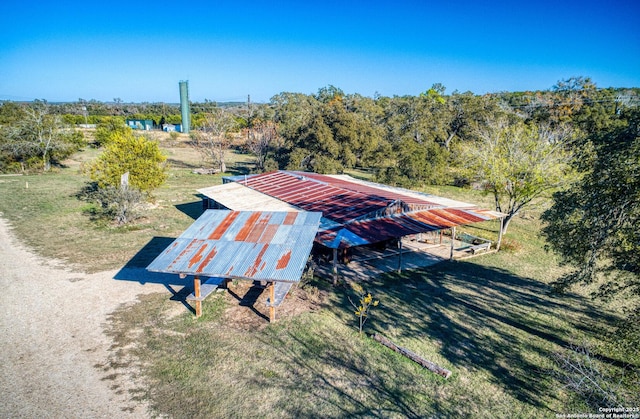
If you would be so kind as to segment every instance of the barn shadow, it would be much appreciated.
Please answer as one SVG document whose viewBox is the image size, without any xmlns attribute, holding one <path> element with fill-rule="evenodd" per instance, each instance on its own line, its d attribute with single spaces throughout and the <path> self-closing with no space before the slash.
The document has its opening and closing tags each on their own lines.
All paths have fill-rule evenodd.
<svg viewBox="0 0 640 419">
<path fill-rule="evenodd" d="M 269 317 L 264 314 L 257 309 L 256 309 L 255 305 L 257 302 L 259 297 L 264 293 L 265 287 L 261 285 L 260 281 L 253 281 L 252 285 L 249 288 L 245 294 L 241 296 L 237 293 L 230 289 L 228 289 L 228 293 L 239 302 L 240 307 L 247 307 L 255 314 L 265 320 L 269 321 Z"/>
<path fill-rule="evenodd" d="M 162 237 L 154 237 L 141 249 L 118 271 L 114 277 L 115 280 L 137 282 L 144 285 L 146 283 L 159 284 L 163 285 L 171 294 L 170 300 L 181 302 L 190 312 L 195 313 L 194 309 L 187 303 L 186 298 L 191 291 L 190 287 L 193 282 L 193 277 L 188 276 L 184 278 L 180 278 L 178 274 L 173 274 L 147 271 L 146 267 L 173 242 L 176 238 Z"/>
<path fill-rule="evenodd" d="M 204 196 L 200 194 L 196 194 L 195 197 L 198 198 L 198 201 L 191 202 L 180 204 L 175 205 L 175 208 L 186 215 L 195 220 L 203 214 L 205 210 L 202 200 Z"/>
</svg>

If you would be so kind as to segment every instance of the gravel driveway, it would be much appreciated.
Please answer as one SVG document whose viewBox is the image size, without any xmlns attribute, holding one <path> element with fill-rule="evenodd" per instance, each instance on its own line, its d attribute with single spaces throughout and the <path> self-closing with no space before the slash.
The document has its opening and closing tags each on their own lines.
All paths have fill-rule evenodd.
<svg viewBox="0 0 640 419">
<path fill-rule="evenodd" d="M 163 285 L 148 283 L 144 285 L 134 281 L 118 281 L 113 279 L 119 271 L 111 271 L 89 274 L 67 270 L 62 263 L 41 258 L 15 240 L 7 221 L 0 219 L 0 418 L 139 418 L 148 416 L 146 406 L 130 400 L 126 388 L 126 377 L 110 378 L 99 367 L 107 362 L 110 342 L 103 332 L 107 316 L 123 303 L 135 301 L 139 293 L 167 292 Z"/>
</svg>

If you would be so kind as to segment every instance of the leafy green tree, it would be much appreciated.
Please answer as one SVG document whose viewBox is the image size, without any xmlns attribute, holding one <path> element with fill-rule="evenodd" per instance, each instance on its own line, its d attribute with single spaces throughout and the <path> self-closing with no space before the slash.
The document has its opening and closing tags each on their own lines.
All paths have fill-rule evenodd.
<svg viewBox="0 0 640 419">
<path fill-rule="evenodd" d="M 597 285 L 591 297 L 611 302 L 622 308 L 627 316 L 618 323 L 618 330 L 611 335 L 610 347 L 623 358 L 637 362 L 640 343 L 640 221 L 640 108 L 624 110 L 619 119 L 625 126 L 615 125 L 604 133 L 597 132 L 590 138 L 596 155 L 586 163 L 579 165 L 581 169 L 588 168 L 587 173 L 571 188 L 554 194 L 554 204 L 541 216 L 545 224 L 542 232 L 548 242 L 548 247 L 561 256 L 563 263 L 574 268 L 553 283 L 557 291 L 563 292 L 577 285 Z M 570 360 L 572 369 L 565 374 L 564 381 L 588 402 L 593 402 L 596 395 L 598 406 L 608 399 L 616 406 L 638 400 L 638 391 L 627 391 L 631 386 L 620 385 L 633 379 L 627 375 L 611 375 L 602 370 L 581 367 L 592 363 L 580 362 L 580 358 L 564 356 L 563 361 Z M 588 352 L 581 357 L 588 359 Z"/>
<path fill-rule="evenodd" d="M 284 92 L 274 96 L 270 101 L 274 109 L 274 120 L 278 125 L 278 130 L 281 136 L 287 141 L 294 141 L 301 128 L 309 124 L 314 110 L 319 107 L 319 103 L 313 96 L 295 93 Z"/>
<path fill-rule="evenodd" d="M 339 144 L 340 150 L 337 159 L 343 168 L 352 168 L 356 166 L 365 166 L 375 162 L 382 138 L 382 131 L 376 123 L 354 109 L 348 109 L 349 98 L 338 97 L 322 107 L 324 114 L 324 122 L 330 129 L 334 140 Z"/>
<path fill-rule="evenodd" d="M 377 160 L 382 138 L 382 131 L 373 119 L 376 112 L 374 103 L 357 96 L 349 96 L 333 85 L 319 90 L 317 96 L 308 96 L 297 94 L 283 93 L 272 98 L 278 130 L 285 142 L 279 152 L 281 166 L 295 170 L 307 170 L 322 173 L 333 173 L 340 172 L 347 168 L 371 164 Z M 358 113 L 357 109 L 366 109 L 367 112 Z"/>
<path fill-rule="evenodd" d="M 480 125 L 491 116 L 496 117 L 504 113 L 500 106 L 496 97 L 488 96 L 479 96 L 475 95 L 470 92 L 462 93 L 454 92 L 451 96 L 447 97 L 446 106 L 440 108 L 439 112 L 440 116 L 442 128 L 438 128 L 438 132 L 444 131 L 443 135 L 439 135 L 438 141 L 442 146 L 451 151 L 456 141 L 471 141 L 475 139 L 477 131 Z"/>
<path fill-rule="evenodd" d="M 326 104 L 336 100 L 341 100 L 345 97 L 345 93 L 340 89 L 332 85 L 327 86 L 319 89 L 315 97 L 319 102 Z"/>
<path fill-rule="evenodd" d="M 131 132 L 131 128 L 126 125 L 124 118 L 120 117 L 105 117 L 97 124 L 94 136 L 96 146 L 102 146 L 108 143 L 114 134 L 118 133 L 124 135 Z"/>
<path fill-rule="evenodd" d="M 446 157 L 442 147 L 432 141 L 425 144 L 420 144 L 411 139 L 404 139 L 395 144 L 393 148 L 397 164 L 379 170 L 377 174 L 377 179 L 382 182 L 394 185 L 409 186 L 416 186 L 424 183 L 435 184 L 441 184 L 446 183 L 447 177 L 446 169 L 447 167 Z"/>
<path fill-rule="evenodd" d="M 626 127 L 612 129 L 607 136 L 599 136 L 595 145 L 596 156 L 591 170 L 573 187 L 555 194 L 553 206 L 542 215 L 546 224 L 542 232 L 548 240 L 550 248 L 561 256 L 564 262 L 576 269 L 556 281 L 556 288 L 564 290 L 575 284 L 590 284 L 604 277 L 597 296 L 608 297 L 621 294 L 640 295 L 640 112 L 637 108 L 624 113 L 622 118 Z"/>
<path fill-rule="evenodd" d="M 439 144 L 437 135 L 438 129 L 435 125 L 439 124 L 434 115 L 435 110 L 443 107 L 442 98 L 433 88 L 431 93 L 426 93 L 417 98 L 408 96 L 391 98 L 384 106 L 385 112 L 383 123 L 386 128 L 386 135 L 387 141 L 391 148 L 390 158 L 383 164 L 379 166 L 377 175 L 379 181 L 407 186 L 413 186 L 426 183 L 442 183 L 448 167 L 448 150 Z"/>
<path fill-rule="evenodd" d="M 119 187 L 122 175 L 129 172 L 129 184 L 134 188 L 147 193 L 160 186 L 167 178 L 165 163 L 166 158 L 161 151 L 158 143 L 143 136 L 134 135 L 131 131 L 112 133 L 108 140 L 104 152 L 93 162 L 89 165 L 88 170 L 92 180 L 96 181 L 100 188 Z"/>
<path fill-rule="evenodd" d="M 15 125 L 26 116 L 24 111 L 24 107 L 20 106 L 14 102 L 6 101 L 0 103 L 0 126 L 6 126 Z"/>
<path fill-rule="evenodd" d="M 342 170 L 343 167 L 339 160 L 341 148 L 340 144 L 336 141 L 330 128 L 325 122 L 320 110 L 316 110 L 307 125 L 300 127 L 297 138 L 290 142 L 290 154 L 289 161 L 286 167 L 292 170 L 306 170 L 321 173 L 334 173 Z"/>
<path fill-rule="evenodd" d="M 568 131 L 532 124 L 526 124 L 518 118 L 512 119 L 501 118 L 494 120 L 488 120 L 484 126 L 479 129 L 477 142 L 467 144 L 462 153 L 462 164 L 466 166 L 472 178 L 482 183 L 484 189 L 494 197 L 496 210 L 505 214 L 501 233 L 506 234 L 510 222 L 521 210 L 537 198 L 546 196 L 569 185 L 576 177 L 571 165 L 573 154 L 570 150 L 569 144 L 572 137 Z"/>
</svg>

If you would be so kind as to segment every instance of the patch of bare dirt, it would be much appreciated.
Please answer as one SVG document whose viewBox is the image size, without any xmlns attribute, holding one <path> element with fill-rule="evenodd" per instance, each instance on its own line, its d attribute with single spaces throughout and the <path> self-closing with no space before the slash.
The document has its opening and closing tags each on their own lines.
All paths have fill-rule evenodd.
<svg viewBox="0 0 640 419">
<path fill-rule="evenodd" d="M 260 330 L 269 324 L 269 309 L 266 305 L 266 301 L 269 295 L 268 289 L 257 281 L 233 281 L 228 284 L 228 289 L 225 296 L 230 302 L 224 314 L 224 322 L 230 327 L 242 330 Z M 319 309 L 325 298 L 325 292 L 311 286 L 302 286 L 294 285 L 281 305 L 275 309 L 276 321 L 294 317 L 302 313 Z"/>
</svg>

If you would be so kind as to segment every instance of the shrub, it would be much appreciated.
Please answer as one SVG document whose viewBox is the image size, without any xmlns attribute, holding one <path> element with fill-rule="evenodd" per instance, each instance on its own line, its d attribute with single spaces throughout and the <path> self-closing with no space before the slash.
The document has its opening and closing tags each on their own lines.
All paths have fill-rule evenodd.
<svg viewBox="0 0 640 419">
<path fill-rule="evenodd" d="M 167 178 L 166 170 L 164 164 L 166 158 L 162 153 L 157 142 L 148 139 L 142 136 L 136 136 L 131 131 L 123 133 L 115 132 L 111 137 L 104 153 L 87 167 L 92 180 L 96 182 L 100 188 L 108 188 L 106 186 L 119 187 L 122 174 L 129 172 L 129 179 L 131 187 L 140 191 L 147 193 L 161 185 Z"/>
<path fill-rule="evenodd" d="M 86 185 L 84 189 L 78 194 L 79 198 L 91 203 L 96 204 L 85 209 L 94 219 L 99 220 L 107 219 L 116 222 L 119 226 L 133 221 L 139 217 L 138 209 L 143 201 L 143 194 L 135 188 L 107 186 L 101 188 L 97 183 L 93 182 Z"/>
</svg>

